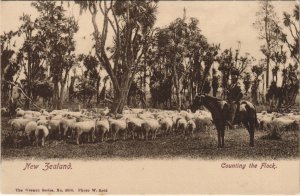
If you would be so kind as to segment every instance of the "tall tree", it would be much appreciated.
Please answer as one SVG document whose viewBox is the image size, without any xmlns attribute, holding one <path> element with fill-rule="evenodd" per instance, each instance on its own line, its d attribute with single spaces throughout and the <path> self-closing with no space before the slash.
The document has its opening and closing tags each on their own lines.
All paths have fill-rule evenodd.
<svg viewBox="0 0 300 196">
<path fill-rule="evenodd" d="M 284 26 L 288 29 L 288 33 L 285 33 L 283 29 L 282 32 L 282 40 L 284 43 L 288 48 L 290 53 L 290 57 L 293 59 L 294 63 L 290 63 L 288 67 L 287 67 L 282 70 L 283 74 L 282 90 L 287 93 L 286 94 L 286 98 L 285 102 L 286 108 L 288 108 L 295 104 L 296 97 L 299 92 L 300 85 L 299 78 L 299 62 L 300 64 L 299 58 L 300 54 L 299 53 L 299 35 L 300 37 L 299 28 L 299 4 L 296 4 L 294 8 L 293 13 L 291 14 L 284 12 L 284 16 L 283 20 Z"/>
<path fill-rule="evenodd" d="M 263 64 L 259 64 L 261 65 L 254 65 L 251 70 L 254 75 L 254 79 L 251 87 L 251 93 L 252 101 L 254 104 L 258 104 L 258 93 L 259 85 L 261 80 L 260 78 L 265 68 L 264 68 Z"/>
<path fill-rule="evenodd" d="M 219 86 L 219 76 L 217 75 L 217 71 L 213 68 L 212 70 L 213 74 L 212 81 L 213 95 L 215 97 L 217 97 L 217 93 Z"/>
<path fill-rule="evenodd" d="M 100 66 L 99 62 L 97 59 L 97 57 L 90 55 L 92 54 L 87 55 L 81 54 L 83 55 L 79 55 L 79 60 L 82 61 L 83 61 L 83 65 L 84 65 L 86 69 L 83 74 L 84 78 L 88 79 L 89 80 L 89 84 L 94 87 L 95 90 L 96 88 L 96 94 L 97 104 L 101 103 L 100 102 L 100 92 L 99 94 L 100 88 L 100 80 L 101 82 L 100 71 L 102 70 L 102 66 Z"/>
<path fill-rule="evenodd" d="M 247 95 L 249 90 L 251 86 L 251 76 L 249 72 L 246 72 L 243 78 L 243 82 L 245 91 L 246 96 Z"/>
<path fill-rule="evenodd" d="M 132 0 L 130 1 L 77 1 L 80 5 L 81 10 L 88 10 L 92 16 L 92 22 L 94 29 L 94 33 L 93 33 L 95 44 L 96 55 L 99 61 L 109 75 L 113 85 L 114 93 L 114 98 L 111 110 L 112 113 L 121 113 L 127 101 L 128 92 L 132 82 L 134 79 L 139 66 L 141 66 L 141 59 L 149 47 L 148 39 L 152 32 L 151 30 L 156 20 L 156 1 L 149 0 L 143 1 Z M 109 35 L 113 38 L 114 42 L 110 47 L 106 46 Z M 100 29 L 97 16 L 100 16 L 98 20 L 102 20 L 102 26 Z M 109 29 L 112 32 L 108 33 Z"/>
<path fill-rule="evenodd" d="M 263 0 L 259 1 L 259 9 L 256 13 L 256 17 L 257 17 L 256 21 L 254 22 L 254 26 L 259 32 L 259 39 L 264 40 L 264 44 L 261 46 L 261 50 L 264 55 L 265 55 L 266 71 L 266 81 L 265 79 L 266 88 L 268 88 L 269 84 L 269 77 L 270 65 L 271 57 L 274 52 L 274 51 L 278 46 L 281 34 L 280 33 L 279 21 L 273 6 L 270 0 Z"/>
<path fill-rule="evenodd" d="M 284 17 L 283 20 L 284 26 L 288 29 L 288 33 L 284 32 L 282 32 L 282 41 L 288 46 L 290 53 L 290 57 L 292 57 L 293 58 L 295 62 L 300 63 L 299 55 L 300 57 L 299 50 L 299 6 L 300 5 L 296 4 L 293 11 L 292 15 L 286 12 L 283 13 Z"/>
<path fill-rule="evenodd" d="M 175 90 L 176 104 L 177 102 L 176 108 L 181 110 L 181 93 L 188 89 L 190 100 L 192 100 L 192 95 L 198 91 L 200 93 L 203 88 L 204 82 L 215 59 L 219 46 L 215 45 L 209 45 L 205 37 L 199 32 L 201 32 L 198 26 L 199 21 L 195 18 L 186 19 L 185 13 L 183 18 L 178 18 L 167 27 L 159 29 L 156 35 L 157 39 L 157 50 L 158 62 L 161 62 L 163 66 L 167 71 L 164 77 L 166 81 L 168 74 L 172 75 L 172 80 Z"/>
<path fill-rule="evenodd" d="M 74 52 L 75 50 L 75 43 L 74 36 L 78 29 L 78 25 L 74 17 L 67 17 L 65 10 L 62 4 L 58 5 L 58 2 L 42 1 L 34 2 L 33 1 L 32 6 L 36 8 L 39 13 L 38 17 L 35 21 L 35 26 L 38 32 L 37 35 L 40 36 L 41 42 L 40 46 L 44 51 L 46 58 L 47 63 L 50 68 L 50 76 L 54 85 L 54 95 L 53 100 L 54 108 L 61 109 L 64 99 L 65 92 L 64 92 L 69 72 L 73 66 L 77 65 L 77 59 Z"/>
<path fill-rule="evenodd" d="M 28 97 L 32 98 L 32 94 L 35 82 L 45 78 L 44 72 L 46 68 L 45 60 L 46 58 L 44 53 L 45 49 L 42 37 L 38 32 L 37 27 L 37 23 L 31 19 L 30 15 L 24 13 L 20 18 L 22 24 L 19 30 L 20 34 L 24 36 L 24 42 L 19 50 L 18 56 L 18 60 L 24 71 L 25 78 L 21 82 L 23 88 Z M 26 98 L 25 104 L 25 108 L 29 109 L 30 100 Z"/>
<path fill-rule="evenodd" d="M 241 50 L 237 49 L 233 53 L 231 48 L 229 49 L 225 49 L 218 58 L 219 67 L 218 68 L 222 73 L 222 77 L 221 81 L 223 93 L 223 99 L 227 99 L 229 94 L 231 94 L 231 89 L 232 91 L 233 87 L 237 85 L 240 79 L 241 81 L 243 74 L 243 72 L 256 60 L 252 57 L 251 57 L 249 53 L 247 53 L 244 55 L 240 55 L 240 51 Z"/>
<path fill-rule="evenodd" d="M 8 102 L 9 97 L 10 99 L 10 94 L 12 90 L 12 87 L 11 83 L 13 83 L 18 79 L 14 80 L 14 76 L 19 72 L 20 74 L 20 66 L 15 57 L 14 59 L 14 54 L 16 53 L 13 48 L 14 44 L 16 43 L 11 43 L 14 37 L 16 37 L 16 36 L 18 32 L 15 32 L 11 31 L 7 33 L 4 32 L 0 37 L 0 41 L 1 65 L 1 101 L 2 105 L 6 105 Z"/>
</svg>

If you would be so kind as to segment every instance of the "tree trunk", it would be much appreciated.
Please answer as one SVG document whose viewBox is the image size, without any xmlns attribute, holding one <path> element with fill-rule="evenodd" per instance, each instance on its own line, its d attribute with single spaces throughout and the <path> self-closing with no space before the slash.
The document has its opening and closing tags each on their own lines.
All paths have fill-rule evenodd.
<svg viewBox="0 0 300 196">
<path fill-rule="evenodd" d="M 181 108 L 181 102 L 180 91 L 179 87 L 180 88 L 178 75 L 176 67 L 176 65 L 174 62 L 173 67 L 173 76 L 175 91 L 177 102 L 177 110 L 180 110 Z"/>
<path fill-rule="evenodd" d="M 113 104 L 111 109 L 111 113 L 116 114 L 118 113 L 121 114 L 125 105 L 125 104 L 127 101 L 127 97 L 129 89 L 122 88 L 120 92 L 116 90 L 114 90 L 114 97 Z"/>
<path fill-rule="evenodd" d="M 266 60 L 267 65 L 266 70 L 266 91 L 268 89 L 269 85 L 269 71 L 270 63 L 270 59 L 269 55 L 267 55 Z M 265 92 L 264 93 L 265 95 Z"/>
<path fill-rule="evenodd" d="M 62 81 L 64 82 L 61 82 L 61 88 L 60 93 L 59 100 L 58 104 L 57 109 L 62 109 L 62 106 L 64 102 L 64 91 L 66 83 L 66 81 Z"/>
<path fill-rule="evenodd" d="M 72 75 L 70 84 L 69 89 L 69 101 L 74 101 L 74 85 L 76 77 L 73 76 Z"/>
<path fill-rule="evenodd" d="M 9 85 L 3 82 L 2 82 L 1 97 L 1 102 L 3 106 L 9 103 L 8 102 L 8 101 L 11 96 L 10 95 L 12 91 L 11 89 L 10 91 Z"/>
<path fill-rule="evenodd" d="M 189 102 L 192 103 L 193 99 L 194 91 L 192 90 L 194 90 L 193 86 L 194 84 L 193 79 L 193 75 L 191 72 L 189 82 Z"/>
<path fill-rule="evenodd" d="M 54 91 L 53 96 L 53 107 L 54 109 L 58 109 L 58 107 L 59 103 L 58 105 L 59 99 L 59 90 L 58 81 L 55 81 L 54 84 L 54 88 L 53 93 Z"/>
<path fill-rule="evenodd" d="M 31 94 L 31 90 L 32 86 L 31 88 L 32 85 L 30 79 L 28 79 L 27 83 L 28 82 L 27 90 L 26 94 L 29 95 L 27 96 L 31 98 L 32 97 Z M 30 106 L 30 102 L 27 98 L 25 101 L 24 109 L 27 110 L 28 110 Z"/>
<path fill-rule="evenodd" d="M 99 90 L 100 86 L 100 79 L 101 79 L 99 75 L 97 79 L 96 87 L 97 91 L 96 89 L 97 103 L 96 101 L 97 105 L 100 103 L 100 88 Z"/>
</svg>

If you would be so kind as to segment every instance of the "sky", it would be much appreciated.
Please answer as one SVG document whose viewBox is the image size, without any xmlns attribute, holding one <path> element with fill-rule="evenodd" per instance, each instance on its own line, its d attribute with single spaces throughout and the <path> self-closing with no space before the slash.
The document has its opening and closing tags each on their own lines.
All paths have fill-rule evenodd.
<svg viewBox="0 0 300 196">
<path fill-rule="evenodd" d="M 256 19 L 255 14 L 259 8 L 259 4 L 258 1 L 160 1 L 158 4 L 157 19 L 155 27 L 165 27 L 177 18 L 179 17 L 183 17 L 183 9 L 186 8 L 186 17 L 196 17 L 199 21 L 199 26 L 203 35 L 207 37 L 209 43 L 221 44 L 221 49 L 223 50 L 229 48 L 237 49 L 239 40 L 240 44 L 241 54 L 249 53 L 257 59 L 261 59 L 263 56 L 260 50 L 260 46 L 264 43 L 258 39 L 258 31 L 252 26 Z M 1 34 L 5 31 L 16 30 L 20 24 L 19 17 L 24 13 L 30 14 L 33 18 L 37 17 L 38 13 L 31 5 L 31 1 L 0 1 L 1 11 L 0 29 Z M 79 24 L 79 30 L 75 37 L 77 42 L 76 47 L 76 54 L 84 53 L 86 54 L 90 52 L 93 44 L 92 39 L 93 27 L 91 21 L 91 15 L 87 12 L 79 16 L 79 6 L 71 2 L 67 10 L 67 16 L 75 16 Z M 278 18 L 282 21 L 284 11 L 291 13 L 297 1 L 273 1 L 272 4 L 274 5 Z M 101 26 L 101 16 L 98 16 L 99 24 Z"/>
<path fill-rule="evenodd" d="M 166 26 L 179 17 L 183 17 L 183 10 L 185 7 L 187 17 L 196 17 L 199 21 L 199 26 L 203 35 L 205 35 L 210 43 L 220 43 L 222 49 L 233 47 L 234 49 L 238 47 L 238 41 L 241 41 L 241 53 L 249 52 L 253 56 L 258 59 L 262 57 L 260 50 L 260 46 L 262 43 L 258 38 L 258 32 L 252 25 L 256 18 L 255 14 L 258 9 L 258 1 L 160 1 L 158 4 L 157 20 L 155 26 L 158 27 L 162 27 Z M 3 31 L 16 30 L 20 24 L 19 18 L 23 13 L 27 13 L 31 14 L 33 18 L 37 16 L 36 10 L 30 6 L 31 1 L 3 1 L 0 3 L 1 7 L 1 34 Z M 77 43 L 76 50 L 77 53 L 87 53 L 90 51 L 92 44 L 92 35 L 93 29 L 91 21 L 91 17 L 88 12 L 80 15 L 78 6 L 71 3 L 68 9 L 68 15 L 74 15 L 79 22 L 79 30 L 76 36 Z M 294 1 L 274 1 L 273 4 L 279 18 L 282 19 L 282 15 L 283 11 L 291 12 L 296 2 Z"/>
</svg>

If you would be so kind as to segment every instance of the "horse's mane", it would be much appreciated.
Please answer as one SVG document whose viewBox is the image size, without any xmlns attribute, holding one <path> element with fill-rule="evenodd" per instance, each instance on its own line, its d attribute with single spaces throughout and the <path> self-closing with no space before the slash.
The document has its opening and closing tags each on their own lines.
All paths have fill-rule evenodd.
<svg viewBox="0 0 300 196">
<path fill-rule="evenodd" d="M 223 100 L 212 96 L 206 95 L 204 95 L 205 97 L 211 100 L 219 102 L 223 101 Z"/>
</svg>

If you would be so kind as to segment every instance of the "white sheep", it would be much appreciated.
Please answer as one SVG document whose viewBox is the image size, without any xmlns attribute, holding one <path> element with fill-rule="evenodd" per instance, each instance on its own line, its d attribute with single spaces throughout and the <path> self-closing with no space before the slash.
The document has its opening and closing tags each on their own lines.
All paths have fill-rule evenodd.
<svg viewBox="0 0 300 196">
<path fill-rule="evenodd" d="M 107 139 L 107 136 L 110 130 L 108 129 L 110 128 L 109 121 L 106 119 L 97 119 L 95 123 L 95 136 L 96 138 L 100 138 L 101 142 L 103 142 L 106 137 Z"/>
<path fill-rule="evenodd" d="M 45 119 L 43 118 L 39 118 L 37 121 L 37 125 L 43 125 L 47 127 L 48 126 L 49 120 L 48 121 L 45 117 Z"/>
<path fill-rule="evenodd" d="M 162 131 L 162 135 L 165 136 L 166 136 L 172 132 L 173 122 L 172 118 L 168 117 L 164 118 L 161 118 L 158 120 L 160 125 L 160 130 Z"/>
<path fill-rule="evenodd" d="M 25 111 L 20 108 L 18 108 L 14 111 L 16 112 L 16 117 L 23 117 L 25 113 Z"/>
<path fill-rule="evenodd" d="M 25 131 L 25 126 L 26 128 L 27 123 L 31 121 L 31 119 L 16 118 L 16 119 L 9 120 L 8 123 L 10 126 L 11 124 L 11 129 L 13 133 L 20 131 Z"/>
<path fill-rule="evenodd" d="M 174 114 L 176 115 L 172 115 L 173 127 L 173 131 L 178 129 L 178 124 L 177 123 L 180 119 L 184 119 L 186 118 L 178 114 Z"/>
<path fill-rule="evenodd" d="M 33 144 L 33 143 L 35 139 L 35 132 L 37 127 L 37 123 L 35 121 L 32 121 L 28 122 L 25 128 L 25 134 L 29 143 Z"/>
<path fill-rule="evenodd" d="M 49 133 L 49 131 L 46 126 L 42 125 L 38 125 L 36 128 L 35 132 L 36 144 L 38 147 L 41 142 L 41 146 L 44 146 L 45 145 L 45 141 Z"/>
<path fill-rule="evenodd" d="M 128 131 L 129 134 L 131 134 L 133 140 L 134 139 L 136 135 L 139 138 L 143 137 L 142 136 L 142 131 L 141 126 L 144 121 L 144 120 L 141 119 L 136 117 L 130 117 L 126 118 L 126 119 Z"/>
<path fill-rule="evenodd" d="M 200 115 L 195 115 L 194 120 L 194 121 L 196 125 L 196 129 L 199 130 L 208 130 L 208 128 L 212 126 L 212 120 L 211 116 L 202 115 L 202 114 Z"/>
<path fill-rule="evenodd" d="M 274 118 L 272 123 L 275 127 L 277 129 L 282 131 L 287 130 L 291 130 L 295 129 L 295 128 L 297 125 L 296 121 L 287 117 L 281 116 L 283 117 L 275 118 Z"/>
<path fill-rule="evenodd" d="M 49 131 L 49 135 L 51 136 L 48 136 L 52 138 L 50 139 L 57 139 L 59 138 L 60 128 L 60 121 L 62 120 L 52 119 L 48 121 L 48 127 L 47 127 Z"/>
<path fill-rule="evenodd" d="M 38 117 L 42 115 L 39 111 L 25 111 L 25 114 L 31 114 L 35 117 Z"/>
<path fill-rule="evenodd" d="M 49 115 L 49 112 L 45 109 L 41 109 L 40 112 L 42 115 L 47 116 Z"/>
<path fill-rule="evenodd" d="M 1 107 L 1 115 L 5 116 L 5 114 L 6 116 L 9 112 L 8 108 L 3 107 L 2 109 Z"/>
<path fill-rule="evenodd" d="M 94 135 L 95 125 L 95 121 L 91 120 L 90 121 L 78 122 L 75 123 L 74 128 L 74 133 L 76 141 L 76 144 L 79 145 L 82 140 L 82 138 L 83 134 L 87 134 L 88 138 L 88 142 L 94 142 Z"/>
<path fill-rule="evenodd" d="M 264 114 L 260 115 L 257 115 L 257 116 L 259 123 L 260 129 L 265 130 L 269 130 L 271 129 L 273 125 L 272 126 L 272 122 L 275 117 L 273 115 L 269 114 Z"/>
<path fill-rule="evenodd" d="M 133 108 L 135 109 L 131 109 L 132 113 L 136 114 L 140 113 L 144 111 L 144 109 L 143 109 Z"/>
<path fill-rule="evenodd" d="M 59 125 L 59 129 L 60 133 L 59 134 L 61 139 L 65 139 L 67 138 L 69 134 L 71 134 L 72 131 L 75 127 L 74 126 L 76 122 L 76 119 L 74 118 L 64 118 L 60 120 Z"/>
<path fill-rule="evenodd" d="M 23 117 L 23 119 L 30 119 L 34 121 L 36 121 L 40 118 L 29 113 L 25 113 Z"/>
<path fill-rule="evenodd" d="M 185 118 L 182 118 L 178 119 L 178 120 L 176 124 L 177 130 L 178 132 L 182 132 L 185 133 L 187 126 L 187 120 L 186 122 Z"/>
<path fill-rule="evenodd" d="M 148 140 L 148 136 L 151 132 L 151 136 L 152 140 L 156 139 L 157 132 L 160 127 L 160 126 L 159 122 L 155 119 L 154 119 L 148 118 L 150 119 L 144 119 L 144 121 L 141 126 L 142 128 L 143 133 L 145 137 L 145 140 Z"/>
<path fill-rule="evenodd" d="M 53 120 L 60 120 L 64 117 L 63 116 L 62 114 L 59 114 L 55 115 L 50 115 L 50 119 Z"/>
<path fill-rule="evenodd" d="M 117 119 L 117 120 L 109 118 L 108 120 L 110 124 L 110 131 L 112 135 L 112 139 L 115 141 L 116 141 L 118 134 L 122 134 L 123 136 L 123 140 L 125 140 L 127 129 L 126 120 L 124 119 Z"/>
<path fill-rule="evenodd" d="M 109 112 L 109 108 L 107 107 L 105 107 L 105 109 L 101 111 L 100 112 L 101 115 L 106 116 Z"/>
<path fill-rule="evenodd" d="M 194 136 L 194 130 L 196 129 L 196 125 L 194 121 L 192 119 L 188 121 L 187 122 L 187 126 L 185 130 L 185 139 L 187 136 L 188 135 L 190 134 L 193 138 Z"/>
</svg>

